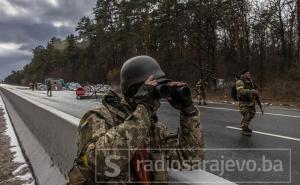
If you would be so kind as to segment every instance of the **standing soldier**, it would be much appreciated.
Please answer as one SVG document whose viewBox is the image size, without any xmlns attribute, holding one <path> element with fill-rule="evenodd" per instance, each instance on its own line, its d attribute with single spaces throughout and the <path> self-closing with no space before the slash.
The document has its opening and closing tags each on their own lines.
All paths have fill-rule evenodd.
<svg viewBox="0 0 300 185">
<path fill-rule="evenodd" d="M 111 90 L 103 99 L 103 107 L 92 110 L 86 113 L 81 120 L 78 130 L 78 149 L 77 158 L 74 165 L 69 174 L 69 184 L 83 185 L 84 184 L 94 184 L 97 180 L 104 183 L 123 184 L 130 181 L 140 184 L 148 184 L 152 181 L 162 184 L 167 184 L 167 170 L 152 170 L 142 165 L 149 160 L 153 162 L 152 164 L 165 164 L 156 162 L 166 156 L 170 159 L 179 161 L 178 165 L 181 165 L 180 161 L 202 161 L 204 153 L 202 149 L 204 145 L 202 129 L 200 118 L 199 110 L 194 106 L 190 95 L 184 99 L 178 96 L 168 95 L 167 99 L 172 106 L 180 111 L 180 131 L 176 134 L 171 133 L 164 124 L 158 121 L 156 113 L 160 105 L 160 97 L 153 94 L 162 85 L 166 85 L 171 89 L 176 89 L 187 88 L 186 84 L 182 82 L 175 82 L 162 78 L 166 75 L 161 69 L 159 65 L 153 58 L 146 56 L 139 56 L 130 59 L 123 64 L 121 71 L 121 83 L 122 97 Z M 110 168 L 106 164 L 111 164 Z"/>
<path fill-rule="evenodd" d="M 248 70 L 244 70 L 241 74 L 241 75 L 240 79 L 236 82 L 236 87 L 238 100 L 239 104 L 239 108 L 242 115 L 241 126 L 242 130 L 242 134 L 247 136 L 251 136 L 252 131 L 249 127 L 250 122 L 254 117 L 256 113 L 255 105 L 256 103 L 255 97 L 258 96 L 258 92 L 253 85 L 250 73 Z"/>
<path fill-rule="evenodd" d="M 29 85 L 32 91 L 34 91 L 34 83 L 31 82 Z"/>
<path fill-rule="evenodd" d="M 52 85 L 50 80 L 48 80 L 46 81 L 47 91 L 47 96 L 52 96 Z"/>
<path fill-rule="evenodd" d="M 200 79 L 197 83 L 196 86 L 196 90 L 198 102 L 199 105 L 201 105 L 201 99 L 203 99 L 203 104 L 206 105 L 207 105 L 206 100 L 206 96 L 205 89 L 206 91 L 207 82 L 203 81 L 205 80 Z"/>
</svg>

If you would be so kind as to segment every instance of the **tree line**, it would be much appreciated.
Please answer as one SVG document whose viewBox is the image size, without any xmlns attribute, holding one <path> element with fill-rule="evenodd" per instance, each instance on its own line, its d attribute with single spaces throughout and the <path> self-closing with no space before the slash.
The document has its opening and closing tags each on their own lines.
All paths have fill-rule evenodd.
<svg viewBox="0 0 300 185">
<path fill-rule="evenodd" d="M 35 81 L 41 82 L 48 77 L 57 77 L 62 78 L 66 81 L 88 82 L 92 83 L 107 82 L 118 82 L 118 74 L 121 66 L 129 58 L 138 55 L 149 55 L 158 60 L 162 68 L 170 78 L 183 80 L 194 83 L 200 78 L 206 79 L 214 87 L 218 77 L 229 80 L 243 69 L 247 68 L 252 72 L 261 88 L 273 88 L 270 84 L 285 87 L 289 81 L 298 81 L 300 69 L 300 46 L 300 27 L 298 23 L 300 18 L 299 1 L 293 0 L 163 0 L 97 0 L 91 17 L 82 17 L 76 28 L 77 35 L 70 34 L 64 39 L 53 37 L 46 46 L 37 46 L 33 51 L 33 57 L 31 63 L 25 66 L 23 70 L 13 72 L 4 81 L 11 83 L 27 83 Z"/>
</svg>

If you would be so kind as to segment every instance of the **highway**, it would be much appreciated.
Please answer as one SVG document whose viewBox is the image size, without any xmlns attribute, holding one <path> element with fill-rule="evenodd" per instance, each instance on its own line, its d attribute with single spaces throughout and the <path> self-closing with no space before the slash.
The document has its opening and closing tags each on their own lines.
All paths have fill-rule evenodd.
<svg viewBox="0 0 300 185">
<path fill-rule="evenodd" d="M 203 167 L 207 171 L 239 184 L 245 183 L 250 184 L 264 183 L 269 184 L 273 183 L 282 184 L 300 184 L 300 110 L 275 107 L 265 107 L 265 115 L 257 114 L 250 126 L 254 132 L 251 137 L 241 136 L 239 125 L 241 117 L 236 105 L 216 103 L 209 103 L 209 106 L 200 106 L 201 116 L 201 120 L 203 127 L 207 151 Z M 45 91 L 33 91 L 20 87 L 10 86 L 6 86 L 21 95 L 43 104 L 54 108 L 78 118 L 81 118 L 86 111 L 97 106 L 101 106 L 101 100 L 97 99 L 91 99 L 77 100 L 75 96 L 75 92 L 69 91 L 54 91 L 52 97 L 47 97 Z M 158 113 L 160 121 L 165 122 L 172 131 L 176 131 L 179 125 L 179 113 L 166 102 L 162 102 Z"/>
</svg>

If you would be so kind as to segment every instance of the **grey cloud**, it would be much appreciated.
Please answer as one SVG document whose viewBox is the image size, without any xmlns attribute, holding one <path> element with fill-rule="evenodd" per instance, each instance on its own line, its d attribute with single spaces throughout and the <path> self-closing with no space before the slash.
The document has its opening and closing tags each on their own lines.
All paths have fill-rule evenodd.
<svg viewBox="0 0 300 185">
<path fill-rule="evenodd" d="M 77 22 L 82 16 L 91 14 L 93 8 L 96 2 L 95 0 L 57 0 L 57 6 L 54 6 L 50 4 L 47 0 L 9 0 L 10 4 L 16 7 L 19 7 L 29 11 L 30 12 L 30 16 L 38 16 L 41 20 L 41 21 L 62 20 L 68 20 L 72 21 Z"/>
<path fill-rule="evenodd" d="M 28 62 L 29 61 L 23 58 L 20 58 L 16 60 L 15 58 L 0 58 L 1 61 L 4 61 L 5 61 L 5 64 L 4 64 L 1 62 L 0 61 L 0 80 L 3 79 L 10 74 L 14 70 L 16 71 L 22 69 L 24 65 L 26 65 Z"/>
<path fill-rule="evenodd" d="M 32 46 L 30 44 L 26 43 L 24 43 L 24 45 L 23 43 L 19 49 L 21 50 L 30 51 L 32 50 Z"/>
<path fill-rule="evenodd" d="M 70 27 L 62 27 L 58 28 L 54 27 L 51 23 L 37 23 L 31 22 L 23 23 L 22 21 L 8 22 L 4 22 L 0 21 L 0 34 L 1 36 L 0 41 L 5 42 L 27 43 L 28 44 L 38 44 L 45 41 L 50 39 L 52 36 L 63 37 L 70 33 L 74 32 L 74 29 Z"/>
<path fill-rule="evenodd" d="M 9 55 L 7 56 L 0 56 L 0 66 L 2 67 L 8 63 L 5 61 L 9 61 L 11 62 L 21 60 L 25 60 L 27 61 L 31 59 L 31 57 L 32 56 L 23 54 L 20 54 L 16 55 L 13 56 L 11 54 L 9 57 Z"/>
<path fill-rule="evenodd" d="M 46 0 L 6 0 L 13 6 L 25 10 L 23 15 L 17 15 L 13 16 L 0 11 L 0 43 L 13 43 L 22 44 L 20 50 L 30 51 L 38 45 L 45 45 L 53 36 L 63 38 L 71 33 L 75 33 L 75 26 L 82 16 L 90 16 L 93 8 L 96 4 L 96 0 L 57 0 L 57 6 L 53 6 Z M 8 55 L 0 57 L 0 79 L 10 73 L 14 68 L 19 69 L 26 64 L 30 62 L 30 56 L 19 55 L 15 56 Z M 71 25 L 64 25 L 58 28 L 52 24 L 56 21 L 67 22 Z"/>
<path fill-rule="evenodd" d="M 32 56 L 26 55 L 15 55 L 17 56 L 3 57 L 4 56 L 0 57 L 0 68 L 2 72 L 2 68 L 6 66 L 8 66 L 14 63 L 21 63 L 19 62 L 20 60 L 22 64 L 23 63 L 25 62 L 27 63 L 29 59 L 30 61 L 31 57 Z"/>
<path fill-rule="evenodd" d="M 64 1 L 60 1 L 58 7 L 52 7 L 48 9 L 47 10 L 43 15 L 44 16 L 43 19 L 53 18 L 54 19 L 61 20 L 65 20 L 66 18 L 73 21 L 78 21 L 81 17 L 85 15 L 89 15 L 92 11 L 92 6 L 88 6 L 86 5 L 92 1 L 86 1 L 88 0 L 82 1 L 66 0 Z M 94 3 L 91 4 L 94 5 Z"/>
</svg>

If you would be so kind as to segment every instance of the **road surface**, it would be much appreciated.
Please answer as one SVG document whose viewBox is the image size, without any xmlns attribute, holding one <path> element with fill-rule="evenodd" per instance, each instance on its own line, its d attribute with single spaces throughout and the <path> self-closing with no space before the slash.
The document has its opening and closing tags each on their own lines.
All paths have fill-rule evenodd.
<svg viewBox="0 0 300 185">
<path fill-rule="evenodd" d="M 201 121 L 203 125 L 206 144 L 207 149 L 206 154 L 206 158 L 202 166 L 205 170 L 229 180 L 241 184 L 245 183 L 250 184 L 264 183 L 269 184 L 273 183 L 282 184 L 300 184 L 300 110 L 294 109 L 288 109 L 277 107 L 265 107 L 265 115 L 257 114 L 250 126 L 254 131 L 251 137 L 241 136 L 239 128 L 239 124 L 241 117 L 236 105 L 215 103 L 211 103 L 207 106 L 200 106 L 201 114 Z M 97 106 L 101 106 L 101 100 L 97 99 L 76 100 L 75 92 L 65 91 L 53 92 L 53 97 L 47 97 L 46 92 L 28 90 L 21 87 L 14 87 L 10 86 L 8 87 L 23 95 L 41 103 L 52 107 L 76 117 L 81 118 L 86 111 Z M 176 131 L 179 125 L 179 113 L 166 102 L 162 102 L 161 107 L 158 113 L 160 120 L 166 122 L 168 126 L 172 131 Z"/>
</svg>

